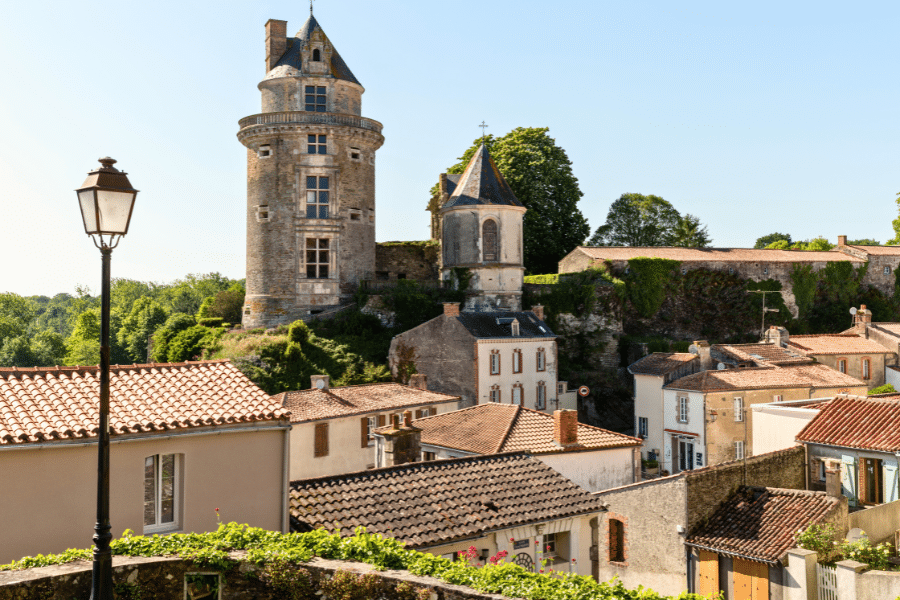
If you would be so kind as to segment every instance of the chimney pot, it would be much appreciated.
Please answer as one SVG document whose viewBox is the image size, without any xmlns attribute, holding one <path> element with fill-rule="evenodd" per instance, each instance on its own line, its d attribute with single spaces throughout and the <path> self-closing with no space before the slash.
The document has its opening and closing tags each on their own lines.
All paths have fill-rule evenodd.
<svg viewBox="0 0 900 600">
<path fill-rule="evenodd" d="M 693 342 L 693 347 L 696 348 L 699 359 L 700 357 L 701 370 L 711 370 L 713 367 L 713 363 L 711 355 L 711 349 L 707 340 L 697 340 Z"/>
<path fill-rule="evenodd" d="M 544 306 L 539 304 L 532 306 L 531 311 L 538 319 L 543 321 L 544 317 Z"/>
<path fill-rule="evenodd" d="M 460 303 L 448 303 L 444 302 L 443 305 L 444 312 L 442 313 L 446 316 L 451 317 L 459 316 L 460 312 Z"/>
<path fill-rule="evenodd" d="M 392 428 L 395 429 L 399 429 L 400 427 L 400 415 L 396 414 L 391 415 L 392 423 Z"/>
<path fill-rule="evenodd" d="M 558 410 L 553 412 L 554 424 L 554 441 L 561 446 L 566 447 L 573 446 L 578 444 L 577 430 L 578 424 L 577 415 L 577 411 L 573 410 Z"/>
<path fill-rule="evenodd" d="M 411 387 L 423 390 L 427 390 L 427 376 L 424 374 L 417 374 L 410 375 L 410 378 L 408 384 Z"/>
<path fill-rule="evenodd" d="M 404 421 L 404 426 L 407 427 L 411 427 L 412 425 L 412 412 L 410 411 L 406 411 L 403 413 Z"/>
</svg>

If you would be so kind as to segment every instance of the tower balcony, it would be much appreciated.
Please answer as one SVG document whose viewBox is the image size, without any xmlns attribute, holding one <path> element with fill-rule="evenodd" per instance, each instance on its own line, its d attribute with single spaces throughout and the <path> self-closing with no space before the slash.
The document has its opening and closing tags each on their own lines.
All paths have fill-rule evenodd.
<svg viewBox="0 0 900 600">
<path fill-rule="evenodd" d="M 304 111 L 287 111 L 281 112 L 262 113 L 245 117 L 239 121 L 240 132 L 239 137 L 250 133 L 249 129 L 257 126 L 276 125 L 319 125 L 342 126 L 358 128 L 374 132 L 380 135 L 383 127 L 381 123 L 371 119 L 351 115 L 332 113 L 315 113 Z"/>
</svg>

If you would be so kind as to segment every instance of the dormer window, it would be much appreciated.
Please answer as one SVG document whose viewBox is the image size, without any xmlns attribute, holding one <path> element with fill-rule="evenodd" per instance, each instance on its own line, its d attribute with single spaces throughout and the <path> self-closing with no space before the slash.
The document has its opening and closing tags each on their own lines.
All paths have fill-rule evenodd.
<svg viewBox="0 0 900 600">
<path fill-rule="evenodd" d="M 305 88 L 305 110 L 311 112 L 326 112 L 326 87 L 322 86 L 313 86 L 307 85 Z"/>
<path fill-rule="evenodd" d="M 518 336 L 520 335 L 519 324 L 518 320 L 513 320 L 511 324 L 511 330 L 512 336 Z"/>
<path fill-rule="evenodd" d="M 312 55 L 312 61 L 317 62 L 321 61 L 321 54 L 319 49 L 314 49 Z"/>
</svg>

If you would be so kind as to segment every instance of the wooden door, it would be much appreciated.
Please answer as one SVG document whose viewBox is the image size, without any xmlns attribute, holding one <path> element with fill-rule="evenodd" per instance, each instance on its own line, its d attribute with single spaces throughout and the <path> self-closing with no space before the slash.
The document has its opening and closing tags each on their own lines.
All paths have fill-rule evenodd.
<svg viewBox="0 0 900 600">
<path fill-rule="evenodd" d="M 734 600 L 768 600 L 769 596 L 768 589 L 768 566 L 762 563 L 733 558 L 733 567 Z"/>
<path fill-rule="evenodd" d="M 718 571 L 718 555 L 712 552 L 704 550 L 698 550 L 699 556 L 699 572 L 698 593 L 700 596 L 711 597 L 716 597 L 720 591 Z"/>
</svg>

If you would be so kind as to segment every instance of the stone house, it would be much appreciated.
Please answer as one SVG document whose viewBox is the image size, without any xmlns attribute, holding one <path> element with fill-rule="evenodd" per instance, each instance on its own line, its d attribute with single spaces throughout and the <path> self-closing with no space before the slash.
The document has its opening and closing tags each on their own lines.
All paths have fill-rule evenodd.
<svg viewBox="0 0 900 600">
<path fill-rule="evenodd" d="M 526 312 L 459 312 L 459 304 L 445 302 L 443 314 L 394 337 L 391 343 L 389 358 L 392 372 L 396 377 L 402 361 L 407 360 L 414 364 L 416 372 L 426 375 L 432 389 L 460 397 L 460 408 L 490 402 L 519 405 L 536 410 L 551 412 L 559 408 L 577 408 L 561 404 L 558 386 L 558 364 L 556 336 L 542 320 L 543 312 L 540 306 Z"/>
<path fill-rule="evenodd" d="M 410 385 L 383 383 L 338 387 L 330 387 L 329 377 L 325 375 L 312 376 L 312 389 L 299 391 L 284 392 L 272 397 L 289 412 L 292 428 L 290 436 L 291 480 L 339 474 L 375 467 L 375 429 L 388 423 L 392 415 L 398 415 L 405 411 L 410 411 L 419 417 L 457 410 L 460 397 L 427 390 L 425 376 L 414 376 Z"/>
<path fill-rule="evenodd" d="M 434 460 L 517 451 L 525 451 L 556 470 L 570 480 L 591 492 L 632 483 L 640 479 L 639 439 L 577 422 L 577 410 L 556 411 L 551 415 L 515 405 L 488 403 L 460 410 L 414 420 L 411 425 L 416 429 L 423 460 Z"/>
<path fill-rule="evenodd" d="M 110 520 L 115 538 L 128 528 L 139 534 L 213 531 L 220 518 L 287 533 L 288 439 L 290 428 L 286 411 L 227 361 L 203 361 L 186 363 L 113 366 L 110 372 Z M 0 368 L 0 502 L 0 564 L 24 557 L 90 546 L 91 526 L 96 521 L 99 367 Z"/>
<path fill-rule="evenodd" d="M 795 335 L 783 342 L 786 348 L 814 359 L 819 363 L 863 381 L 871 388 L 885 384 L 885 369 L 887 364 L 896 363 L 897 355 L 875 341 L 850 333 L 837 334 Z"/>
<path fill-rule="evenodd" d="M 822 408 L 819 413 L 797 436 L 797 441 L 805 445 L 808 453 L 810 486 L 814 489 L 825 489 L 829 468 L 840 473 L 842 493 L 849 498 L 851 506 L 870 506 L 898 500 L 898 457 L 900 453 L 900 395 L 888 395 L 870 398 L 842 394 Z"/>
<path fill-rule="evenodd" d="M 428 462 L 413 462 L 366 471 L 292 482 L 290 489 L 291 530 L 302 531 L 323 528 L 349 534 L 358 527 L 403 541 L 412 549 L 451 558 L 473 546 L 477 549 L 479 565 L 503 550 L 509 553 L 506 560 L 530 569 L 551 568 L 590 576 L 598 521 L 604 509 L 602 502 L 539 460 L 524 452 L 475 456 Z M 543 560 L 548 562 L 544 568 L 538 564 Z"/>
<path fill-rule="evenodd" d="M 839 393 L 865 394 L 868 389 L 864 382 L 820 364 L 793 364 L 795 365 L 755 367 L 703 371 L 674 380 L 663 387 L 663 405 L 664 443 L 662 467 L 672 473 L 739 459 L 753 454 L 753 412 L 748 408 L 756 404 L 834 396 Z"/>
</svg>

